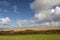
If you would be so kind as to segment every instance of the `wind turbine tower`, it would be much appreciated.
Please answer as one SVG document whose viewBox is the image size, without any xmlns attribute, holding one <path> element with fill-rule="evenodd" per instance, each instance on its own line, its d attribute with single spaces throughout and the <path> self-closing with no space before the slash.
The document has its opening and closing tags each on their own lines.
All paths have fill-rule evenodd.
<svg viewBox="0 0 60 40">
<path fill-rule="evenodd" d="M 55 12 L 54 8 L 53 10 L 52 8 L 50 14 L 51 12 L 51 23 L 52 21 L 51 26 L 55 26 L 54 18 Z"/>
</svg>

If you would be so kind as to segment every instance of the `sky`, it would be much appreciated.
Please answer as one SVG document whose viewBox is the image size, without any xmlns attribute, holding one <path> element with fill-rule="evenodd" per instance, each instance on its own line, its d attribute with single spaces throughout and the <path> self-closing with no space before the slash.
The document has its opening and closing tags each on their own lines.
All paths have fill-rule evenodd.
<svg viewBox="0 0 60 40">
<path fill-rule="evenodd" d="M 37 25 L 41 26 L 40 25 L 52 26 L 56 25 L 54 26 L 60 26 L 59 24 L 60 22 L 60 0 L 0 0 L 0 28 L 8 28 L 21 27 L 26 27 L 39 26 Z"/>
<path fill-rule="evenodd" d="M 35 0 L 0 0 L 0 18 L 4 18 L 3 19 L 5 18 L 5 20 L 8 16 L 8 18 L 11 22 L 10 23 L 10 26 L 15 25 L 16 25 L 16 21 L 19 20 L 27 20 L 25 19 L 30 20 L 32 17 L 33 19 L 34 13 L 31 9 L 29 4 Z M 0 23 L 1 24 L 3 24 L 5 27 L 5 24 L 8 24 L 9 22 L 7 23 Z M 3 20 L 1 21 L 3 22 Z"/>
</svg>

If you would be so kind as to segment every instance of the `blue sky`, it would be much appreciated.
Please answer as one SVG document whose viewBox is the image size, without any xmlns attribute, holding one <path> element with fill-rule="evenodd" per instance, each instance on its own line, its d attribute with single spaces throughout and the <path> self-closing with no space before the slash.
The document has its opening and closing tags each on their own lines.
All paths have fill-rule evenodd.
<svg viewBox="0 0 60 40">
<path fill-rule="evenodd" d="M 0 9 L 4 10 L 8 10 L 7 11 L 6 13 L 2 11 L 1 13 L 0 11 L 1 17 L 8 17 L 14 20 L 19 19 L 31 19 L 33 17 L 34 13 L 30 8 L 30 4 L 29 6 L 30 2 L 32 2 L 32 0 L 31 1 L 25 0 L 1 0 L 3 1 L 0 0 L 0 2 L 5 1 L 9 4 L 6 5 L 2 4 L 0 5 Z M 16 12 L 13 11 L 16 10 Z M 14 8 L 15 7 L 17 8 Z"/>
<path fill-rule="evenodd" d="M 1 12 L 0 13 L 0 17 L 3 18 L 4 18 L 8 17 L 12 20 L 10 24 L 11 25 L 17 24 L 15 22 L 17 21 L 15 20 L 22 19 L 22 20 L 25 19 L 29 20 L 34 17 L 34 12 L 30 7 L 30 3 L 34 1 L 35 0 L 0 0 L 0 4 L 1 2 L 0 6 Z"/>
</svg>

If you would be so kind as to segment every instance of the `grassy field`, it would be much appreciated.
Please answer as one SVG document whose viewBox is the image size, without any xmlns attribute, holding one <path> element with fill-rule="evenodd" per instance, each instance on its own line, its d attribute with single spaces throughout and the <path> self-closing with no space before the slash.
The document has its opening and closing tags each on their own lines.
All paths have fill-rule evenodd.
<svg viewBox="0 0 60 40">
<path fill-rule="evenodd" d="M 36 35 L 0 35 L 0 40 L 60 40 L 60 34 L 38 34 Z"/>
</svg>

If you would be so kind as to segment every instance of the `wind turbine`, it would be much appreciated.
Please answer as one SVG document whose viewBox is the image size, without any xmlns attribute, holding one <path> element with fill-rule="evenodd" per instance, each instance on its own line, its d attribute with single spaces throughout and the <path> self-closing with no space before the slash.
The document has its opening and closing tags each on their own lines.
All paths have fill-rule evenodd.
<svg viewBox="0 0 60 40">
<path fill-rule="evenodd" d="M 55 26 L 54 18 L 55 10 L 53 9 L 51 9 L 50 14 L 51 12 L 51 16 L 52 26 Z"/>
</svg>

